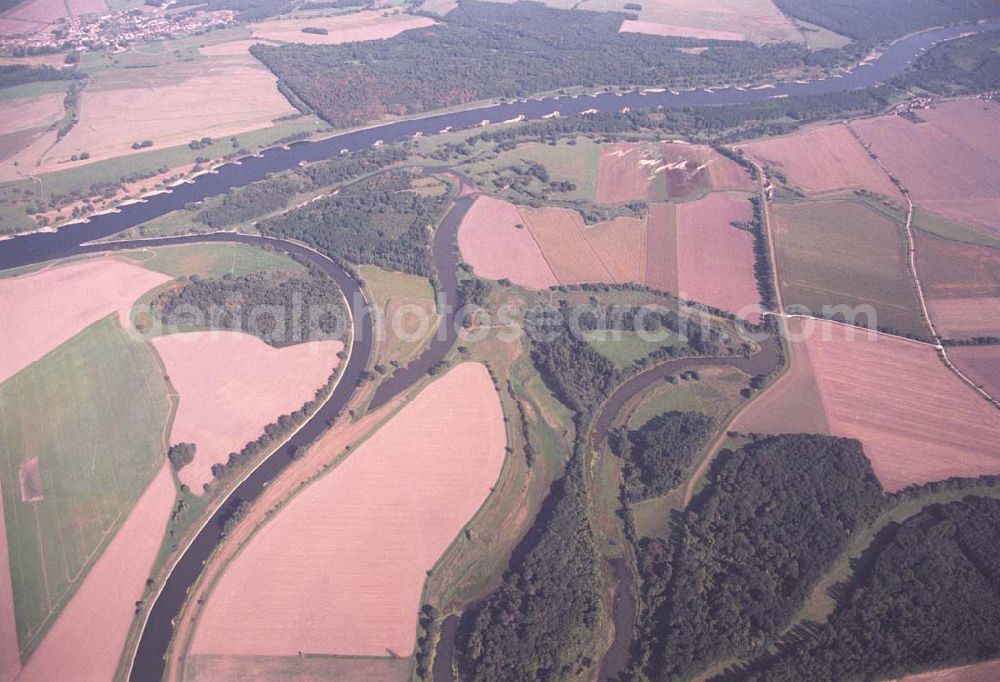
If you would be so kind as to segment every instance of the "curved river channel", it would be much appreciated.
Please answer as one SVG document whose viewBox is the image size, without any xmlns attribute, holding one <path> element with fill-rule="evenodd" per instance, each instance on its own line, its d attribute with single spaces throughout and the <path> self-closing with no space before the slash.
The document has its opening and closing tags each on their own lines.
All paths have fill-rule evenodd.
<svg viewBox="0 0 1000 682">
<path fill-rule="evenodd" d="M 557 112 L 564 115 L 646 108 L 744 104 L 782 97 L 814 95 L 871 87 L 901 74 L 913 61 L 934 44 L 970 32 L 1000 29 L 998 22 L 947 27 L 909 36 L 886 48 L 880 57 L 841 76 L 807 82 L 784 82 L 756 89 L 727 89 L 610 94 L 530 100 L 383 124 L 313 142 L 295 143 L 287 147 L 272 148 L 225 165 L 165 192 L 53 232 L 37 232 L 0 241 L 0 270 L 61 258 L 111 250 L 209 242 L 234 242 L 278 248 L 312 262 L 337 281 L 351 307 L 355 325 L 351 355 L 329 400 L 279 449 L 265 460 L 235 489 L 221 509 L 229 509 L 229 501 L 254 499 L 288 462 L 292 450 L 312 443 L 334 420 L 352 396 L 372 353 L 372 322 L 360 286 L 353 277 L 330 260 L 296 243 L 256 236 L 222 233 L 99 244 L 87 243 L 110 236 L 196 202 L 305 163 L 327 159 L 343 152 L 362 150 L 380 141 L 388 143 L 448 129 L 472 128 L 485 121 L 499 123 L 516 119 L 537 120 Z M 154 602 L 131 669 L 130 680 L 160 680 L 164 671 L 164 656 L 171 639 L 173 622 L 202 566 L 222 538 L 217 514 L 200 532 L 182 554 Z M 455 338 L 451 319 L 442 320 L 442 330 L 423 355 L 382 384 L 371 404 L 379 405 L 406 389 L 447 353 Z M 463 199 L 446 215 L 435 238 L 434 258 L 447 302 L 455 301 L 455 232 L 471 201 Z"/>
</svg>

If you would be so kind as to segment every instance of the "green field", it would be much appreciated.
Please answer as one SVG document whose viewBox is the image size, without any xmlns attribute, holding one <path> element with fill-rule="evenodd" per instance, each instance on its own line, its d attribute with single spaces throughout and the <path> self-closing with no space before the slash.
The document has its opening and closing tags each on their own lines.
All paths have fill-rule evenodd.
<svg viewBox="0 0 1000 682">
<path fill-rule="evenodd" d="M 417 356 L 437 329 L 440 319 L 438 315 L 434 290 L 427 278 L 387 270 L 371 265 L 361 265 L 357 269 L 372 304 L 385 318 L 384 333 L 376 330 L 376 335 L 379 340 L 375 357 L 376 364 L 387 364 L 394 361 L 403 366 Z M 430 320 L 425 332 L 420 338 L 410 339 L 409 335 L 419 330 L 418 309 Z M 401 335 L 394 333 L 397 329 L 405 333 Z"/>
<path fill-rule="evenodd" d="M 658 342 L 651 342 L 642 338 L 635 332 L 622 332 L 618 334 L 611 332 L 596 332 L 587 339 L 588 343 L 599 353 L 613 362 L 618 369 L 624 369 L 630 367 L 638 361 L 647 358 L 650 353 L 664 346 L 677 347 L 683 347 L 687 341 L 682 335 L 661 330 L 656 334 L 666 336 L 665 340 Z"/>
<path fill-rule="evenodd" d="M 804 305 L 816 314 L 820 314 L 825 306 L 847 306 L 851 308 L 867 304 L 875 308 L 878 327 L 921 336 L 929 333 L 921 316 L 914 283 L 907 267 L 903 226 L 865 205 L 854 201 L 835 200 L 774 205 L 778 277 L 783 290 L 784 305 Z"/>
<path fill-rule="evenodd" d="M 220 243 L 175 246 L 127 252 L 124 256 L 145 268 L 175 277 L 195 275 L 206 278 L 218 278 L 225 275 L 240 276 L 257 272 L 304 272 L 304 267 L 284 253 L 241 244 L 224 244 Z"/>
<path fill-rule="evenodd" d="M 31 651 L 79 585 L 97 556 L 114 534 L 165 459 L 165 433 L 172 410 L 160 362 L 150 345 L 132 340 L 122 330 L 114 314 L 98 322 L 0 385 L 0 471 L 18 635 L 22 652 Z M 39 459 L 42 500 L 22 502 L 18 468 L 35 457 Z"/>
<path fill-rule="evenodd" d="M 535 162 L 545 167 L 552 181 L 570 181 L 576 185 L 576 190 L 556 195 L 561 200 L 594 201 L 596 196 L 600 155 L 600 145 L 585 137 L 578 137 L 569 141 L 561 140 L 556 144 L 528 143 L 520 145 L 512 150 L 499 153 L 496 157 L 476 162 L 461 168 L 482 183 L 490 183 L 509 167 L 525 167 Z M 535 182 L 538 188 L 542 186 L 540 182 Z"/>
</svg>

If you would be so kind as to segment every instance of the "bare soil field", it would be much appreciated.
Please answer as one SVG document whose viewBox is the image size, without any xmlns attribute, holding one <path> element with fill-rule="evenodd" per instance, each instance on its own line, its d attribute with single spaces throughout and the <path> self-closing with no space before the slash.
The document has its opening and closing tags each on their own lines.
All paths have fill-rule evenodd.
<svg viewBox="0 0 1000 682">
<path fill-rule="evenodd" d="M 107 5 L 103 0 L 37 0 L 27 0 L 4 13 L 0 18 L 0 35 L 17 35 L 38 33 L 43 30 L 60 18 L 102 12 L 107 10 Z"/>
<path fill-rule="evenodd" d="M 1000 298 L 974 297 L 976 298 L 941 298 L 927 300 L 929 312 L 939 334 L 946 338 L 961 339 L 983 336 L 995 336 L 1000 334 Z"/>
<path fill-rule="evenodd" d="M 753 237 L 750 232 L 736 228 L 730 223 L 751 221 L 752 216 L 751 205 L 743 194 L 713 193 L 703 199 L 677 205 L 676 248 L 678 259 L 678 294 L 683 297 L 736 313 L 753 324 L 760 321 L 759 297 L 754 271 Z"/>
<path fill-rule="evenodd" d="M 1000 473 L 1000 413 L 946 369 L 930 346 L 833 323 L 819 322 L 805 341 L 832 433 L 860 439 L 884 488 L 891 490 L 955 476 L 974 476 Z"/>
<path fill-rule="evenodd" d="M 31 97 L 0 101 L 0 128 L 5 135 L 14 132 L 48 127 L 62 118 L 63 112 L 63 95 L 59 93 L 50 93 Z"/>
<path fill-rule="evenodd" d="M 319 44 L 334 44 L 390 38 L 406 30 L 430 26 L 436 23 L 432 18 L 402 14 L 395 14 L 387 16 L 381 11 L 363 11 L 339 16 L 271 20 L 251 25 L 252 35 L 256 39 L 294 43 Z M 313 27 L 328 30 L 326 35 L 302 32 L 304 27 Z"/>
<path fill-rule="evenodd" d="M 584 237 L 598 255 L 611 276 L 611 281 L 618 283 L 628 282 L 643 283 L 645 275 L 646 253 L 646 220 L 628 217 L 619 217 L 610 221 L 602 222 L 584 228 Z"/>
<path fill-rule="evenodd" d="M 656 203 L 650 204 L 647 228 L 647 244 L 645 274 L 645 280 L 648 285 L 657 289 L 674 292 L 678 291 L 677 224 L 677 208 L 675 204 Z"/>
<path fill-rule="evenodd" d="M 780 12 L 771 0 L 655 0 L 641 3 L 642 9 L 637 11 L 640 21 L 626 20 L 620 30 L 654 34 L 724 40 L 749 40 L 761 43 L 779 41 L 801 42 L 803 38 L 792 22 Z M 612 9 L 621 11 L 621 5 L 605 0 L 598 0 L 583 4 L 582 9 Z"/>
<path fill-rule="evenodd" d="M 800 305 L 817 314 L 822 313 L 825 306 L 847 306 L 853 310 L 859 306 L 870 305 L 876 310 L 878 327 L 919 335 L 929 334 L 922 318 L 915 288 L 907 266 L 903 226 L 860 203 L 842 200 L 773 204 L 772 211 L 779 280 L 785 305 Z"/>
<path fill-rule="evenodd" d="M 297 680 L 301 682 L 310 681 L 336 680 L 340 682 L 406 682 L 409 678 L 410 658 L 335 657 L 331 656 L 235 656 L 193 655 L 185 659 L 184 681 L 189 682 L 244 682 L 248 680 Z"/>
<path fill-rule="evenodd" d="M 1000 346 L 981 346 L 949 349 L 948 356 L 957 368 L 982 387 L 995 398 L 1000 397 Z"/>
<path fill-rule="evenodd" d="M 678 200 L 691 199 L 711 189 L 719 190 L 752 189 L 751 180 L 739 165 L 706 146 L 666 142 L 662 143 L 619 143 L 602 146 L 600 159 L 596 199 L 597 203 L 618 203 L 635 200 L 660 201 L 667 199 Z"/>
<path fill-rule="evenodd" d="M 766 167 L 771 167 L 781 172 L 791 184 L 809 193 L 819 194 L 854 189 L 863 189 L 898 198 L 900 192 L 844 124 L 837 123 L 812 127 L 790 135 L 759 140 L 740 146 L 748 155 Z"/>
<path fill-rule="evenodd" d="M 916 230 L 917 267 L 926 297 L 938 298 L 1000 297 L 1000 250 L 942 239 Z"/>
<path fill-rule="evenodd" d="M 508 279 L 515 284 L 534 289 L 542 289 L 557 285 L 558 281 L 547 263 L 538 245 L 525 225 L 517 208 L 510 203 L 486 196 L 482 196 L 477 199 L 464 218 L 458 231 L 458 244 L 463 259 L 473 268 L 477 275 L 489 279 Z"/>
<path fill-rule="evenodd" d="M 49 150 L 55 139 L 55 132 L 47 134 L 23 151 L 0 164 L 0 180 L 17 178 L 27 168 L 39 173 L 59 170 L 137 152 L 131 145 L 146 140 L 152 141 L 154 150 L 184 144 L 205 136 L 217 138 L 268 127 L 279 117 L 295 113 L 294 109 L 277 89 L 275 76 L 265 69 L 242 60 L 235 62 L 216 61 L 204 67 L 199 74 L 176 83 L 158 84 L 154 87 L 108 88 L 90 87 L 84 93 L 81 104 L 80 122 L 57 144 Z M 89 160 L 71 162 L 71 155 L 89 152 Z"/>
<path fill-rule="evenodd" d="M 164 464 L 161 470 L 139 499 L 118 532 L 102 554 L 32 656 L 28 659 L 18 680 L 108 680 L 113 679 L 134 616 L 135 602 L 143 597 L 146 582 L 163 539 L 176 492 L 168 464 Z"/>
<path fill-rule="evenodd" d="M 939 103 L 932 108 L 917 112 L 923 122 L 915 123 L 898 116 L 886 116 L 858 121 L 852 125 L 879 156 L 888 169 L 898 176 L 911 193 L 914 202 L 927 210 L 957 221 L 971 223 L 982 228 L 990 228 L 995 235 L 1000 229 L 1000 140 L 995 132 L 1000 126 L 1000 106 L 976 98 Z"/>
<path fill-rule="evenodd" d="M 613 282 L 613 278 L 601 258 L 584 236 L 584 232 L 587 228 L 579 212 L 569 209 L 551 207 L 541 208 L 520 207 L 519 212 L 526 227 L 539 246 L 547 262 L 560 284 L 576 284 L 590 282 Z"/>
<path fill-rule="evenodd" d="M 484 365 L 465 362 L 430 384 L 336 468 L 301 491 L 264 525 L 234 559 L 206 601 L 189 653 L 235 656 L 295 656 L 301 653 L 384 657 L 409 656 L 414 647 L 420 596 L 427 570 L 431 568 L 487 498 L 500 473 L 505 456 L 506 434 L 500 402 Z"/>
<path fill-rule="evenodd" d="M 617 143 L 601 146 L 596 197 L 598 203 L 618 203 L 634 200 L 665 200 L 667 196 L 666 180 L 662 172 L 655 170 L 663 165 L 660 161 L 657 145 L 653 143 Z"/>
<path fill-rule="evenodd" d="M 154 338 L 152 342 L 163 361 L 171 382 L 180 397 L 170 436 L 170 443 L 190 442 L 198 446 L 194 461 L 179 471 L 179 479 L 196 494 L 203 492 L 203 485 L 212 481 L 211 465 L 225 462 L 230 452 L 238 451 L 261 433 L 266 425 L 280 416 L 294 411 L 313 398 L 316 390 L 324 384 L 339 362 L 336 354 L 344 348 L 341 341 L 310 342 L 278 349 L 270 346 L 254 336 L 236 332 L 206 331 L 175 334 Z"/>
<path fill-rule="evenodd" d="M 749 406 L 737 416 L 729 428 L 737 432 L 771 434 L 798 433 L 812 433 L 831 434 L 830 427 L 810 357 L 808 345 L 804 343 L 791 343 L 790 347 L 791 359 L 791 369 L 775 383 L 757 396 Z M 792 319 L 787 322 L 793 334 L 801 334 L 803 330 L 803 320 Z"/>
<path fill-rule="evenodd" d="M 3 323 L 0 327 L 0 346 L 5 350 L 0 355 L 0 383 L 69 339 L 87 326 L 117 310 L 123 326 L 127 327 L 132 304 L 145 292 L 169 280 L 166 276 L 110 258 L 94 258 L 19 276 L 0 280 L 0 308 L 3 312 Z"/>
<path fill-rule="evenodd" d="M 902 678 L 902 682 L 994 682 L 1000 678 L 1000 659 L 982 663 L 906 676 Z"/>
</svg>

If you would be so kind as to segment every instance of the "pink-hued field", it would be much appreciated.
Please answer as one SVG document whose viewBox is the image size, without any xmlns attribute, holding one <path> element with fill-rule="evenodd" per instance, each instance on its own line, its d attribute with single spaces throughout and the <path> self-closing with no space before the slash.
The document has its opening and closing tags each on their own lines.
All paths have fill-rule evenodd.
<svg viewBox="0 0 1000 682">
<path fill-rule="evenodd" d="M 898 198 L 899 192 L 885 173 L 843 123 L 815 126 L 787 136 L 763 139 L 740 146 L 750 157 L 767 167 L 772 167 L 784 174 L 789 183 L 807 192 L 820 194 L 852 189 L 863 189 Z"/>
<path fill-rule="evenodd" d="M 179 479 L 196 494 L 201 494 L 204 484 L 212 481 L 211 465 L 225 462 L 231 452 L 239 451 L 246 443 L 258 437 L 265 426 L 283 414 L 291 413 L 312 399 L 339 363 L 337 353 L 344 349 L 341 341 L 310 342 L 281 348 L 272 347 L 252 335 L 235 332 L 207 331 L 165 335 L 151 341 L 162 359 L 171 383 L 180 397 L 170 436 L 170 443 L 194 443 L 197 447 L 194 461 L 179 471 Z"/>
<path fill-rule="evenodd" d="M 802 36 L 791 21 L 780 12 L 772 0 L 651 0 L 641 3 L 641 10 L 630 10 L 639 16 L 639 21 L 625 20 L 620 30 L 665 35 L 724 40 L 747 40 L 763 43 L 775 41 L 802 42 Z M 604 0 L 593 0 L 584 6 L 589 10 L 622 11 L 622 4 Z"/>
<path fill-rule="evenodd" d="M 982 387 L 995 398 L 1000 399 L 1000 346 L 986 346 L 953 348 L 948 351 L 948 357 L 960 371 Z"/>
<path fill-rule="evenodd" d="M 752 189 L 752 181 L 739 165 L 706 146 L 666 142 L 662 143 L 619 143 L 601 146 L 596 199 L 597 203 L 617 203 L 636 200 L 661 201 L 666 199 L 683 200 L 693 198 L 711 189 L 722 190 Z"/>
<path fill-rule="evenodd" d="M 867 331 L 833 323 L 815 323 L 813 332 L 805 342 L 832 434 L 860 439 L 875 471 L 887 491 L 956 476 L 971 476 L 1000 473 L 1000 413 L 947 369 L 930 346 L 880 334 L 870 337 Z"/>
<path fill-rule="evenodd" d="M 3 509 L 0 503 L 0 680 L 6 681 L 15 679 L 21 667 L 20 650 L 15 617 L 15 609 L 9 559 L 9 550 Z"/>
<path fill-rule="evenodd" d="M 585 237 L 586 226 L 579 212 L 570 209 L 550 207 L 542 208 L 521 207 L 519 211 L 528 230 L 539 246 L 554 274 L 561 284 L 576 284 L 590 282 L 614 281 L 611 274 L 599 255 Z"/>
<path fill-rule="evenodd" d="M 135 602 L 143 597 L 146 582 L 166 531 L 167 522 L 177 493 L 167 463 L 159 473 L 142 495 L 118 532 L 98 559 L 76 592 L 25 665 L 18 680 L 46 682 L 53 680 L 108 680 L 113 679 L 130 627 L 134 620 Z"/>
<path fill-rule="evenodd" d="M 107 5 L 103 0 L 48 0 L 27 0 L 4 13 L 0 19 L 0 35 L 12 35 L 29 34 L 41 31 L 60 18 L 102 12 L 107 11 Z"/>
<path fill-rule="evenodd" d="M 463 258 L 479 276 L 490 279 L 508 279 L 515 284 L 535 289 L 542 289 L 557 285 L 558 281 L 543 256 L 541 251 L 514 205 L 488 196 L 482 196 L 477 198 L 461 223 L 458 234 L 458 245 Z"/>
<path fill-rule="evenodd" d="M 982 663 L 906 676 L 902 678 L 902 682 L 994 682 L 1000 678 L 1000 659 Z"/>
<path fill-rule="evenodd" d="M 0 383 L 69 339 L 84 328 L 113 312 L 117 311 L 124 327 L 129 328 L 129 315 L 133 302 L 146 291 L 168 281 L 169 277 L 111 258 L 94 258 L 19 276 L 0 280 L 0 310 L 3 314 L 0 335 Z"/>
<path fill-rule="evenodd" d="M 390 38 L 406 30 L 430 26 L 437 22 L 430 18 L 401 14 L 385 16 L 382 11 L 364 11 L 339 16 L 292 19 L 276 19 L 251 25 L 253 38 L 285 42 L 314 44 L 334 44 Z M 329 31 L 326 35 L 302 32 L 303 27 L 323 28 Z"/>
<path fill-rule="evenodd" d="M 759 299 L 754 272 L 753 235 L 730 224 L 751 220 L 751 209 L 746 195 L 734 193 L 711 193 L 701 199 L 683 204 L 652 203 L 646 219 L 623 217 L 587 226 L 578 211 L 554 207 L 541 208 L 517 207 L 494 198 L 479 197 L 460 227 L 458 241 L 462 256 L 480 276 L 508 280 L 529 288 L 540 289 L 559 284 L 603 283 L 641 283 L 735 313 L 754 323 L 759 321 Z"/>
<path fill-rule="evenodd" d="M 414 647 L 421 590 L 429 571 L 487 498 L 500 473 L 505 456 L 506 434 L 500 402 L 484 365 L 465 362 L 430 384 L 333 470 L 303 490 L 265 524 L 234 559 L 208 598 L 190 646 L 189 654 L 294 656 L 300 653 L 366 656 L 409 656 Z"/>
<path fill-rule="evenodd" d="M 759 296 L 754 271 L 753 237 L 751 233 L 732 226 L 732 221 L 747 222 L 752 218 L 751 207 L 745 196 L 738 194 L 714 193 L 695 202 L 677 204 L 677 233 L 678 287 L 677 292 L 680 296 L 726 310 L 739 313 L 741 318 L 757 324 L 760 320 Z"/>
<path fill-rule="evenodd" d="M 966 222 L 1000 231 L 1000 136 L 995 134 L 1000 125 L 1000 105 L 976 99 L 966 99 L 937 104 L 933 108 L 918 110 L 917 115 L 925 122 L 915 123 L 898 116 L 885 116 L 859 121 L 852 125 L 875 151 L 890 171 L 897 175 L 910 192 L 915 203 L 925 209 L 960 222 Z"/>
<path fill-rule="evenodd" d="M 946 338 L 961 339 L 979 336 L 994 336 L 1000 333 L 1000 298 L 973 297 L 975 298 L 941 298 L 928 300 L 929 313 L 939 333 Z"/>
</svg>

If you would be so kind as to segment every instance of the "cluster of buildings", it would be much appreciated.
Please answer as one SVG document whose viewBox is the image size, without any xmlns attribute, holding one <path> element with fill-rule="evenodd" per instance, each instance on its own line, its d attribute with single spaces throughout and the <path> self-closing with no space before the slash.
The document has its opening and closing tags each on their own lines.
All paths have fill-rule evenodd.
<svg viewBox="0 0 1000 682">
<path fill-rule="evenodd" d="M 174 36 L 199 33 L 210 29 L 228 26 L 235 21 L 236 11 L 224 10 L 206 12 L 195 9 L 180 11 L 145 7 L 111 14 L 61 18 L 44 30 L 31 35 L 0 37 L 0 51 L 16 56 L 49 53 L 67 50 L 121 50 L 131 43 L 157 40 Z"/>
</svg>

